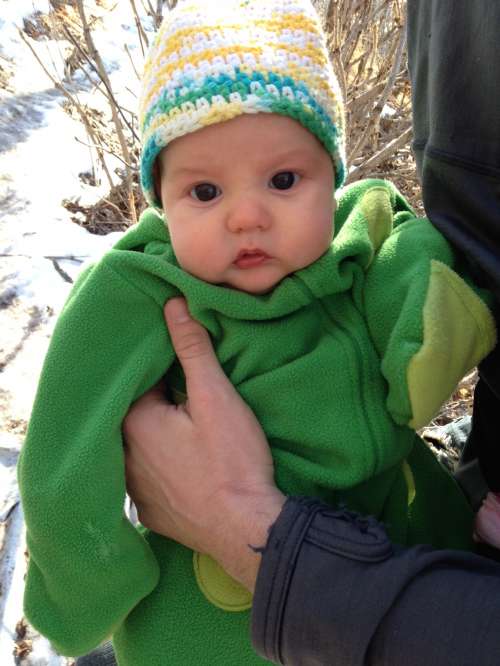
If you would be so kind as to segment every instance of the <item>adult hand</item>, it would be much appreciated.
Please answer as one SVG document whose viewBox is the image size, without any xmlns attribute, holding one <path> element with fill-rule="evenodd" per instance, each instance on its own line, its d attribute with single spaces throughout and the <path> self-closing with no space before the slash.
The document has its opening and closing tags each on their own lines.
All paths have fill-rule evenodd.
<svg viewBox="0 0 500 666">
<path fill-rule="evenodd" d="M 185 373 L 188 399 L 185 405 L 177 406 L 168 403 L 160 386 L 155 387 L 134 404 L 124 422 L 123 430 L 126 443 L 126 470 L 128 491 L 137 506 L 139 518 L 142 524 L 195 550 L 210 554 L 235 578 L 253 592 L 260 559 L 254 548 L 265 545 L 269 528 L 280 513 L 285 498 L 274 485 L 272 459 L 265 436 L 253 413 L 240 397 L 223 372 L 213 351 L 208 334 L 203 327 L 191 318 L 184 299 L 173 299 L 164 306 L 165 317 L 175 351 Z"/>
</svg>

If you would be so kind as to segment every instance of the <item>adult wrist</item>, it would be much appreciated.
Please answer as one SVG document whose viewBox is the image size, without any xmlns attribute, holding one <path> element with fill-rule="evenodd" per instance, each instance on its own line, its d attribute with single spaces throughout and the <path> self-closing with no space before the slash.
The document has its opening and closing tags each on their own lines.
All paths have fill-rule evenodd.
<svg viewBox="0 0 500 666">
<path fill-rule="evenodd" d="M 217 559 L 226 571 L 253 593 L 262 557 L 262 553 L 265 549 L 272 526 L 279 516 L 286 501 L 286 497 L 276 489 L 272 489 L 269 493 L 253 497 L 241 497 L 236 500 L 231 500 L 232 507 L 229 512 L 231 528 L 230 533 L 220 542 L 221 551 Z"/>
</svg>

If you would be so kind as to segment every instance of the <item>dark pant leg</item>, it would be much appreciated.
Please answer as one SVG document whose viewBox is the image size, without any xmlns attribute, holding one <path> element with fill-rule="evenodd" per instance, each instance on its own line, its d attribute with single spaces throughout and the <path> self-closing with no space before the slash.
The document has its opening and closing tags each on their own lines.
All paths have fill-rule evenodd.
<svg viewBox="0 0 500 666">
<path fill-rule="evenodd" d="M 408 0 L 408 37 L 409 61 L 413 95 L 414 133 L 414 150 L 422 183 L 424 205 L 429 218 L 462 255 L 476 281 L 492 290 L 500 304 L 500 38 L 500 2 L 496 0 Z M 475 396 L 472 433 L 465 454 L 466 458 L 477 457 L 491 488 L 500 490 L 500 450 L 496 426 L 500 413 L 500 347 L 480 367 L 480 378 Z"/>
<path fill-rule="evenodd" d="M 111 641 L 104 644 L 89 654 L 78 658 L 75 663 L 75 666 L 117 666 L 117 665 Z"/>
</svg>

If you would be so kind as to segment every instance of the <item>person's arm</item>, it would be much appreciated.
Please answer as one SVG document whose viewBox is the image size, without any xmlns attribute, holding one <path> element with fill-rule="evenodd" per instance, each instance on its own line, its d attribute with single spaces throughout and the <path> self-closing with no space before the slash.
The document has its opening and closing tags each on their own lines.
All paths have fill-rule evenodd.
<svg viewBox="0 0 500 666">
<path fill-rule="evenodd" d="M 414 138 L 412 147 L 422 187 L 422 197 L 427 216 L 453 246 L 461 252 L 477 282 L 489 288 L 495 294 L 497 327 L 500 321 L 500 105 L 490 103 L 496 97 L 500 78 L 500 41 L 497 34 L 500 21 L 500 4 L 494 0 L 475 2 L 468 0 L 407 0 L 408 60 L 412 92 Z M 478 465 L 491 490 L 500 491 L 500 451 L 495 423 L 500 409 L 500 344 L 479 366 L 479 380 L 474 391 L 473 426 L 461 459 L 465 463 Z"/>
<path fill-rule="evenodd" d="M 338 511 L 313 500 L 289 499 L 272 529 L 263 556 L 255 589 L 252 618 L 252 637 L 254 649 L 271 662 L 291 666 L 334 664 L 338 666 L 448 666 L 493 666 L 500 663 L 500 567 L 495 563 L 466 552 L 433 550 L 423 546 L 406 549 L 390 543 L 382 526 L 375 521 L 344 511 Z"/>
<path fill-rule="evenodd" d="M 286 499 L 273 483 L 273 462 L 264 434 L 252 411 L 242 400 L 223 372 L 211 347 L 208 334 L 200 325 L 189 317 L 185 302 L 180 299 L 171 299 L 164 308 L 173 345 L 185 373 L 188 402 L 178 406 L 167 403 L 160 384 L 138 400 L 125 419 L 123 429 L 126 446 L 127 489 L 137 506 L 140 523 L 159 533 L 165 534 L 196 551 L 212 555 L 230 575 L 253 591 L 260 560 L 257 550 L 265 544 L 269 530 Z M 169 432 L 169 441 L 176 442 L 176 446 L 167 446 L 164 433 Z"/>
<path fill-rule="evenodd" d="M 204 329 L 190 318 L 183 301 L 174 300 L 166 308 L 166 317 L 174 347 L 187 377 L 188 406 L 175 408 L 166 403 L 158 389 L 140 399 L 125 420 L 127 483 L 143 524 L 198 551 L 210 553 L 228 572 L 253 591 L 252 638 L 255 650 L 271 662 L 297 666 L 332 663 L 338 666 L 467 666 L 474 664 L 489 666 L 500 664 L 500 566 L 470 554 L 416 547 L 405 550 L 390 543 L 382 526 L 375 521 L 307 499 L 285 498 L 274 486 L 272 462 L 260 425 L 221 371 Z M 175 434 L 175 450 L 164 440 L 164 429 Z"/>
<path fill-rule="evenodd" d="M 83 654 L 114 632 L 135 605 L 155 588 L 159 576 L 158 564 L 147 542 L 124 516 L 125 484 L 123 447 L 121 432 L 122 421 L 134 400 L 158 381 L 173 360 L 173 352 L 163 325 L 162 304 L 169 294 L 166 286 L 159 303 L 112 268 L 116 252 L 112 252 L 79 279 L 58 321 L 44 365 L 27 435 L 18 463 L 18 478 L 26 523 L 29 560 L 24 599 L 25 614 L 31 623 L 50 640 L 60 653 L 70 655 Z M 132 260 L 142 260 L 140 253 L 130 253 Z M 140 312 L 142 316 L 131 319 L 130 312 Z"/>
</svg>

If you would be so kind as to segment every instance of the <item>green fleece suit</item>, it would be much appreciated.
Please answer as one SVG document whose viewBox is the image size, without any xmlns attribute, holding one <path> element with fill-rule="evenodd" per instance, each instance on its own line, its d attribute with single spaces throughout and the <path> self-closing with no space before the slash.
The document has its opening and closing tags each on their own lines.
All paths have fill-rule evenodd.
<svg viewBox="0 0 500 666">
<path fill-rule="evenodd" d="M 146 211 L 140 220 L 100 262 L 83 272 L 63 309 L 48 352 L 19 469 L 30 556 L 25 598 L 26 617 L 64 654 L 83 654 L 112 634 L 119 665 L 229 666 L 266 663 L 251 650 L 247 594 L 211 561 L 159 535 L 133 527 L 124 516 L 125 489 L 121 423 L 132 402 L 166 374 L 173 393 L 184 391 L 183 377 L 163 322 L 162 306 L 171 297 L 183 293 L 193 315 L 208 329 L 225 372 L 262 424 L 273 450 L 277 485 L 287 494 L 314 496 L 355 509 L 384 521 L 392 538 L 404 544 L 429 543 L 439 547 L 470 548 L 472 516 L 458 488 L 414 432 L 426 423 L 453 390 L 457 380 L 489 352 L 495 342 L 494 323 L 483 296 L 455 273 L 456 260 L 448 244 L 426 219 L 417 219 L 397 191 L 386 182 L 370 180 L 346 188 L 339 197 L 334 244 L 315 263 L 291 275 L 265 295 L 253 295 L 205 283 L 181 270 L 175 258 L 165 224 L 153 210 Z"/>
</svg>

